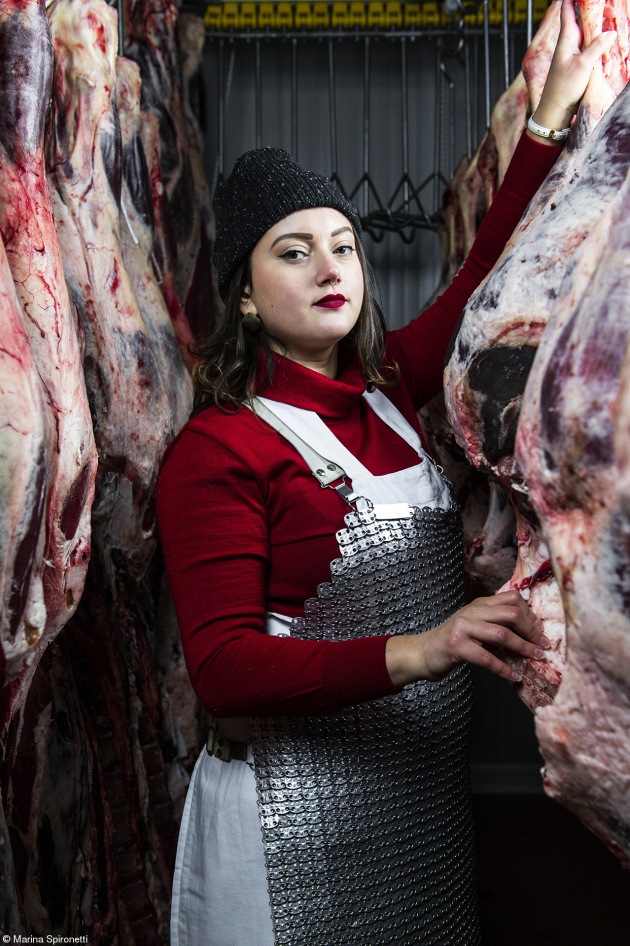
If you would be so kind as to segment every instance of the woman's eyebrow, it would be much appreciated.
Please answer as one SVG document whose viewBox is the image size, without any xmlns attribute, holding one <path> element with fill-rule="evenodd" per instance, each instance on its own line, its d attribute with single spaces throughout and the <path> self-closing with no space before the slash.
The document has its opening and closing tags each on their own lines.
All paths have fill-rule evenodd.
<svg viewBox="0 0 630 946">
<path fill-rule="evenodd" d="M 272 243 L 270 248 L 272 248 L 279 242 L 285 239 L 294 239 L 313 240 L 313 234 L 309 233 L 287 233 L 279 236 Z M 345 231 L 352 232 L 352 227 L 345 225 L 336 230 L 331 233 L 331 237 L 334 237 Z"/>
<path fill-rule="evenodd" d="M 271 249 L 279 242 L 285 239 L 294 239 L 313 240 L 313 234 L 305 233 L 287 233 L 279 236 L 275 239 L 271 245 Z"/>
</svg>

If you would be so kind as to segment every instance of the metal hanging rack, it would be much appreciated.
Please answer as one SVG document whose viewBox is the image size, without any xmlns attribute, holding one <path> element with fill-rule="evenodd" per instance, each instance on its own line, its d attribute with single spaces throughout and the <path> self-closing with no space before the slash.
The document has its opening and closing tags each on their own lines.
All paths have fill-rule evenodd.
<svg viewBox="0 0 630 946">
<path fill-rule="evenodd" d="M 405 243 L 411 243 L 417 230 L 435 230 L 436 214 L 427 209 L 429 201 L 438 207 L 439 197 L 454 172 L 454 130 L 447 117 L 453 114 L 453 93 L 462 73 L 465 90 L 465 131 L 467 156 L 472 157 L 473 131 L 471 76 L 477 72 L 471 68 L 469 39 L 474 37 L 483 43 L 483 114 L 486 127 L 491 117 L 490 35 L 501 37 L 503 46 L 503 81 L 506 89 L 511 82 L 511 42 L 516 30 L 531 40 L 535 10 L 539 19 L 546 8 L 546 0 L 477 0 L 475 5 L 457 0 L 440 0 L 442 7 L 435 3 L 367 3 L 233 3 L 211 4 L 206 11 L 207 41 L 219 44 L 218 132 L 216 164 L 212 182 L 212 191 L 225 177 L 226 129 L 231 88 L 234 77 L 236 42 L 243 41 L 254 46 L 254 83 L 255 147 L 263 145 L 263 100 L 262 43 L 281 43 L 290 45 L 290 137 L 292 154 L 296 154 L 298 138 L 298 52 L 300 43 L 311 39 L 327 45 L 329 141 L 331 177 L 351 200 L 358 204 L 363 228 L 378 242 L 389 232 L 397 233 Z M 401 175 L 388 198 L 382 197 L 371 173 L 371 136 L 370 123 L 372 42 L 397 42 L 400 52 Z M 418 184 L 412 179 L 409 156 L 408 44 L 426 38 L 438 44 L 435 155 L 434 172 Z M 362 169 L 357 183 L 348 189 L 342 182 L 339 169 L 335 50 L 340 43 L 351 40 L 362 45 Z M 394 8 L 395 19 L 388 25 L 368 25 L 368 19 L 332 25 L 334 8 L 355 8 L 364 7 Z M 316 7 L 328 9 L 328 23 L 297 19 Z M 411 26 L 406 25 L 407 7 L 413 7 L 416 15 L 426 7 L 429 13 Z M 282 26 L 271 18 L 272 8 L 282 8 Z M 428 15 L 432 18 L 431 25 L 421 25 Z"/>
</svg>

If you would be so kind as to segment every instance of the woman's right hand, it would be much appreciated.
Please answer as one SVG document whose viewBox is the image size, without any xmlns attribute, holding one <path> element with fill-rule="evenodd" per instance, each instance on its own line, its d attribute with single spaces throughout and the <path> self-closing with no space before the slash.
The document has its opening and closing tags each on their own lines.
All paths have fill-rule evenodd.
<svg viewBox="0 0 630 946">
<path fill-rule="evenodd" d="M 478 598 L 458 611 L 442 624 L 421 634 L 394 636 L 388 640 L 386 650 L 386 664 L 392 682 L 399 687 L 421 679 L 436 681 L 441 679 L 457 666 L 466 662 L 482 667 L 512 682 L 517 682 L 520 678 L 505 661 L 488 649 L 487 645 L 500 647 L 505 651 L 516 656 L 538 660 L 544 659 L 544 649 L 550 645 L 544 636 L 542 623 L 517 591 L 512 590 L 487 597 Z"/>
</svg>

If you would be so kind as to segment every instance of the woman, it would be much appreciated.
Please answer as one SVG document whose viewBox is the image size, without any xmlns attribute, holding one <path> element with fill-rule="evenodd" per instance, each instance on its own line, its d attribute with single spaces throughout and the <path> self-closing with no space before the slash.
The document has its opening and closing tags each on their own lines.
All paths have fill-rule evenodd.
<svg viewBox="0 0 630 946">
<path fill-rule="evenodd" d="M 373 295 L 356 210 L 326 179 L 305 170 L 276 148 L 244 154 L 217 195 L 216 265 L 226 313 L 202 351 L 196 374 L 196 413 L 168 453 L 157 490 L 160 531 L 189 671 L 199 698 L 217 720 L 195 769 L 182 822 L 173 894 L 172 937 L 173 946 L 312 946 L 421 943 L 472 946 L 479 943 L 468 772 L 469 664 L 477 664 L 511 681 L 519 678 L 487 645 L 533 659 L 545 659 L 542 625 L 514 591 L 463 604 L 461 526 L 447 484 L 424 450 L 415 412 L 440 389 L 443 359 L 452 330 L 468 297 L 495 262 L 508 236 L 560 151 L 550 129 L 567 129 L 595 62 L 611 41 L 609 33 L 580 54 L 580 33 L 569 0 L 564 1 L 561 37 L 532 131 L 525 133 L 467 262 L 451 287 L 424 315 L 399 331 L 386 333 Z"/>
</svg>

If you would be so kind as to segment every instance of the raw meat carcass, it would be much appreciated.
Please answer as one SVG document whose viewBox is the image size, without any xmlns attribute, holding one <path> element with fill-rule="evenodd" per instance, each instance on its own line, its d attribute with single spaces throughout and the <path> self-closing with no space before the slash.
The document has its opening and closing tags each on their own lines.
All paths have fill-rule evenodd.
<svg viewBox="0 0 630 946">
<path fill-rule="evenodd" d="M 559 590 L 551 574 L 548 550 L 527 497 L 527 489 L 513 452 L 523 390 L 540 341 L 549 319 L 553 318 L 564 275 L 583 240 L 614 199 L 630 166 L 630 91 L 627 87 L 587 139 L 583 139 L 584 118 L 579 113 L 572 140 L 528 209 L 495 268 L 470 301 L 445 376 L 446 405 L 456 438 L 476 466 L 487 469 L 510 491 L 517 515 L 518 562 L 511 584 L 528 595 L 532 607 L 546 623 L 546 633 L 555 649 L 543 668 L 529 664 L 523 671 L 527 682 L 521 696 L 532 707 L 551 699 L 561 676 L 563 641 L 563 617 Z"/>
<path fill-rule="evenodd" d="M 561 0 L 552 0 L 544 17 L 523 59 L 522 66 L 522 72 L 527 84 L 532 115 L 536 110 L 540 101 L 559 35 L 561 18 Z"/>
<path fill-rule="evenodd" d="M 498 100 L 492 112 L 491 129 L 484 137 L 470 162 L 463 158 L 444 194 L 439 233 L 442 244 L 441 292 L 450 283 L 472 247 L 479 225 L 504 177 L 505 171 L 524 128 L 530 100 L 534 110 L 538 103 L 549 68 L 559 29 L 560 0 L 554 0 L 526 52 L 523 62 L 523 70 Z M 514 513 L 501 486 L 495 482 L 488 483 L 483 475 L 475 474 L 457 444 L 445 414 L 443 398 L 439 396 L 421 412 L 420 419 L 430 440 L 432 452 L 439 458 L 455 488 L 462 510 L 464 525 L 467 575 L 485 591 L 497 591 L 513 574 L 516 555 Z"/>
<path fill-rule="evenodd" d="M 12 654 L 9 664 L 9 675 L 17 675 L 28 655 L 32 670 L 36 661 L 33 646 L 40 640 L 39 653 L 73 615 L 83 590 L 90 552 L 90 515 L 97 459 L 83 373 L 80 338 L 76 315 L 68 297 L 47 186 L 44 162 L 44 121 L 52 83 L 52 46 L 44 6 L 37 0 L 0 0 L 0 28 L 2 32 L 3 105 L 0 114 L 0 226 L 10 267 L 23 312 L 33 358 L 44 384 L 55 444 L 44 469 L 48 487 L 46 511 L 47 535 L 43 571 L 45 625 L 31 626 L 30 650 Z"/>
<path fill-rule="evenodd" d="M 185 312 L 185 322 L 196 338 L 204 336 L 212 326 L 215 302 L 212 293 L 211 269 L 212 233 L 208 194 L 199 157 L 198 135 L 191 136 L 191 109 L 186 108 L 177 38 L 178 9 L 175 0 L 139 0 L 125 5 L 126 55 L 139 63 L 142 81 L 142 110 L 156 116 L 159 121 L 159 166 L 163 192 L 155 202 L 157 247 L 156 253 L 163 276 L 162 288 L 181 342 L 183 338 L 182 312 L 177 312 L 173 294 Z M 197 285 L 202 273 L 207 281 L 208 294 L 201 296 Z M 145 139 L 148 162 L 152 165 L 151 147 Z M 207 208 L 204 221 L 202 206 Z"/>
<path fill-rule="evenodd" d="M 66 276 L 86 337 L 84 364 L 99 455 L 98 503 L 94 509 L 94 521 L 101 525 L 100 541 L 121 552 L 137 577 L 141 577 L 150 558 L 154 533 L 153 492 L 159 461 L 174 431 L 170 399 L 160 372 L 161 351 L 155 351 L 123 260 L 120 242 L 120 214 L 122 159 L 120 129 L 114 103 L 117 22 L 115 11 L 99 0 L 58 0 L 48 8 L 56 60 L 49 156 L 49 181 Z"/>
<path fill-rule="evenodd" d="M 540 457 L 535 439 L 514 458 L 514 446 L 523 392 L 541 340 L 560 339 L 571 310 L 570 295 L 578 297 L 588 288 L 598 258 L 584 241 L 599 226 L 602 233 L 630 166 L 630 92 L 626 87 L 626 61 L 627 11 L 613 11 L 621 38 L 602 68 L 595 69 L 564 152 L 518 227 L 496 267 L 469 303 L 446 373 L 447 406 L 457 438 L 476 466 L 487 470 L 508 489 L 517 514 L 518 561 L 510 586 L 519 589 L 544 621 L 546 634 L 554 646 L 544 662 L 516 662 L 524 677 L 520 695 L 542 720 L 553 714 L 564 667 L 564 608 L 568 596 L 556 560 L 552 534 L 540 523 L 528 495 L 528 479 Z M 586 40 L 598 30 L 590 8 L 582 10 Z M 575 584 L 575 595 L 581 609 L 589 611 L 589 592 Z M 547 396 L 544 403 L 552 425 L 555 417 L 554 397 Z M 604 81 L 611 100 L 622 90 L 607 112 L 601 92 Z M 572 801 L 567 791 L 567 803 L 577 811 L 580 786 Z M 598 832 L 610 841 L 612 831 L 606 834 L 600 818 Z M 571 492 L 571 477 L 565 477 L 561 486 Z M 554 372 L 548 372 L 548 385 L 550 393 Z M 599 5 L 599 30 L 602 22 L 602 9 Z M 582 810 L 579 816 L 593 826 Z M 576 483 L 582 474 L 575 468 Z M 603 699 L 600 712 L 608 705 Z M 578 542 L 573 551 L 579 556 Z"/>
<path fill-rule="evenodd" d="M 121 227 L 121 243 L 123 258 L 150 339 L 162 382 L 171 406 L 173 432 L 177 433 L 188 419 L 192 405 L 192 383 L 178 347 L 176 335 L 165 302 L 158 285 L 152 260 L 153 246 L 153 209 L 150 177 L 140 133 L 140 77 L 138 64 L 119 56 L 116 62 L 116 101 L 122 136 L 122 206 L 124 222 Z"/>
<path fill-rule="evenodd" d="M 222 311 L 223 304 L 218 292 L 218 277 L 215 267 L 207 264 L 212 260 L 215 237 L 215 222 L 210 191 L 205 177 L 202 120 L 204 96 L 204 87 L 202 73 L 205 27 L 202 17 L 184 13 L 178 18 L 178 34 L 182 60 L 182 94 L 190 152 L 191 165 L 201 217 L 200 243 L 193 277 L 186 296 L 185 307 L 188 319 L 197 337 L 203 338 L 213 326 L 217 315 Z"/>
<path fill-rule="evenodd" d="M 47 470 L 52 459 L 53 443 L 48 403 L 33 357 L 3 244 L 0 239 L 0 328 L 2 339 L 0 350 L 0 505 L 2 512 L 0 523 L 0 617 L 2 673 L 4 683 L 4 666 L 19 667 L 42 633 L 46 615 L 42 582 L 42 564 L 46 534 L 45 510 L 48 483 Z"/>
<path fill-rule="evenodd" d="M 103 770 L 102 803 L 111 816 L 113 835 L 102 839 L 97 857 L 111 856 L 116 886 L 107 896 L 114 899 L 124 941 L 150 944 L 167 942 L 169 892 L 177 824 L 167 783 L 172 759 L 178 755 L 177 737 L 163 716 L 159 677 L 152 648 L 158 583 L 149 567 L 155 548 L 154 488 L 159 462 L 189 403 L 190 386 L 187 380 L 179 394 L 164 382 L 170 370 L 156 321 L 148 328 L 126 269 L 120 244 L 122 161 L 120 128 L 114 102 L 117 21 L 115 12 L 102 0 L 59 0 L 48 7 L 56 59 L 49 151 L 49 177 L 66 276 L 84 328 L 86 343 L 84 363 L 100 460 L 93 511 L 93 555 L 82 603 L 66 630 L 67 652 L 86 727 L 96 734 L 99 760 Z"/>
<path fill-rule="evenodd" d="M 517 454 L 529 487 L 529 495 L 548 544 L 566 615 L 567 660 L 556 699 L 536 715 L 536 729 L 545 764 L 545 787 L 603 839 L 626 865 L 630 866 L 630 574 L 630 316 L 626 310 L 630 280 L 630 173 L 620 193 L 582 246 L 563 282 L 560 304 L 544 336 L 526 388 L 517 438 Z"/>
</svg>

